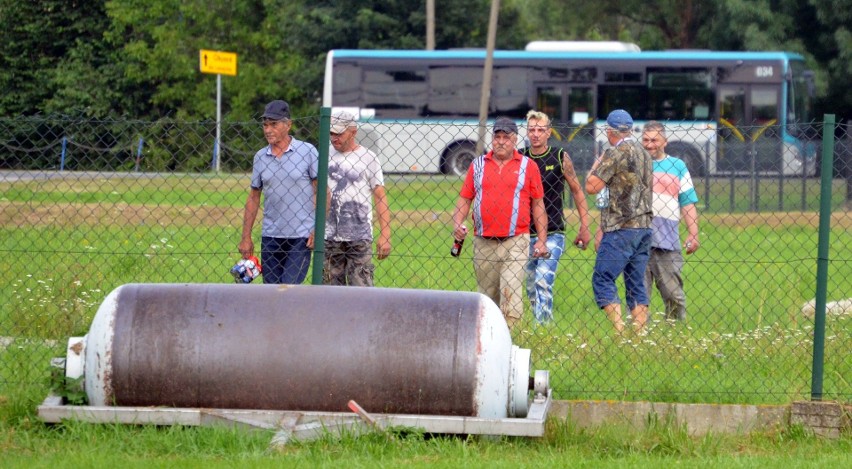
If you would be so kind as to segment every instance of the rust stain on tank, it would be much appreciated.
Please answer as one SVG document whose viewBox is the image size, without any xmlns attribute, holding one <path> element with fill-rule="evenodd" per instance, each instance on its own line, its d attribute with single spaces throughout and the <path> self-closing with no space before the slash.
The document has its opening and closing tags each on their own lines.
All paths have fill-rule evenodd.
<svg viewBox="0 0 852 469">
<path fill-rule="evenodd" d="M 486 308 L 484 303 L 480 301 L 479 306 L 477 317 L 477 328 L 482 331 L 482 325 L 484 322 L 484 317 L 486 313 Z M 483 352 L 483 346 L 482 341 L 483 337 L 482 334 L 477 334 L 476 351 L 476 356 L 481 356 Z"/>
<path fill-rule="evenodd" d="M 82 341 L 78 341 L 69 348 L 72 352 L 79 356 L 81 353 L 83 349 L 83 345 Z"/>
<path fill-rule="evenodd" d="M 112 379 L 111 364 L 108 364 L 99 368 L 103 370 L 103 375 L 97 377 L 99 382 L 103 384 L 104 400 L 107 405 L 112 404 L 115 400 L 114 392 L 112 384 Z M 107 352 L 107 357 L 105 357 L 105 361 L 109 362 L 110 352 Z M 97 357 L 98 362 L 102 361 L 99 353 Z"/>
</svg>

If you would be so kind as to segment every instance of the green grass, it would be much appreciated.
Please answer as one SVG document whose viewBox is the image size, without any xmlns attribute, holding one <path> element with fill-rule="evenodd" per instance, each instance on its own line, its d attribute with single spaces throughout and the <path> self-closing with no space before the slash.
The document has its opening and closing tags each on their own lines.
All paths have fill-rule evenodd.
<svg viewBox="0 0 852 469">
<path fill-rule="evenodd" d="M 717 178 L 697 178 L 693 181 L 700 200 L 699 207 L 701 213 L 729 213 L 795 211 L 818 211 L 820 200 L 820 180 L 813 178 L 773 178 L 765 177 L 755 181 L 745 178 Z M 421 177 L 392 175 L 387 177 L 389 187 L 395 187 L 397 191 L 405 193 L 405 198 L 391 198 L 393 208 L 405 210 L 428 210 L 437 207 L 454 207 L 461 181 L 460 177 L 442 176 Z M 842 209 L 847 202 L 846 183 L 843 179 L 834 179 L 832 183 L 832 192 L 831 206 L 835 209 Z M 588 197 L 589 206 L 593 207 L 594 197 Z M 569 195 L 565 203 L 574 206 Z"/>
<path fill-rule="evenodd" d="M 97 425 L 72 422 L 46 426 L 35 419 L 35 408 L 49 392 L 49 359 L 64 355 L 67 336 L 84 334 L 99 304 L 109 291 L 128 282 L 231 282 L 226 270 L 234 263 L 248 176 L 220 177 L 183 175 L 163 178 L 69 179 L 0 185 L 0 337 L 15 337 L 0 346 L 0 467 L 400 467 L 657 467 L 675 465 L 694 467 L 849 467 L 852 463 L 852 441 L 849 435 L 835 441 L 818 438 L 799 426 L 747 435 L 690 436 L 686 428 L 649 418 L 646 427 L 608 426 L 589 430 L 552 418 L 545 438 L 475 438 L 427 436 L 416 432 L 334 438 L 270 449 L 271 432 L 209 428 Z M 606 319 L 592 302 L 590 279 L 594 253 L 567 249 L 556 284 L 556 323 L 537 327 L 529 317 L 513 334 L 516 345 L 532 348 L 535 369 L 548 369 L 557 399 L 614 399 L 676 402 L 783 403 L 810 397 L 813 324 L 798 312 L 803 302 L 814 297 L 816 264 L 816 213 L 790 218 L 780 215 L 708 216 L 710 211 L 726 212 L 725 203 L 711 202 L 701 227 L 702 250 L 687 259 L 685 274 L 690 316 L 687 324 L 670 324 L 662 320 L 660 298 L 652 298 L 653 321 L 647 337 L 614 337 Z M 376 264 L 378 286 L 475 291 L 470 245 L 458 260 L 450 257 L 449 215 L 458 191 L 458 177 L 388 177 L 388 189 L 395 214 L 392 257 Z M 827 320 L 824 385 L 825 399 L 852 400 L 851 317 Z M 848 213 L 831 231 L 828 300 L 848 297 L 852 287 L 852 240 Z M 735 180 L 734 210 L 747 210 L 739 182 Z M 712 200 L 727 200 L 724 184 L 715 190 Z M 836 204 L 844 198 L 835 188 Z M 807 207 L 816 207 L 810 193 Z"/>
<path fill-rule="evenodd" d="M 0 201 L 38 203 L 48 202 L 61 203 L 73 202 L 98 204 L 139 203 L 150 205 L 177 205 L 225 207 L 240 206 L 244 203 L 250 178 L 250 174 L 232 174 L 219 177 L 201 174 L 186 174 L 163 177 L 131 174 L 125 177 L 107 180 L 96 177 L 76 177 L 71 173 L 70 179 L 8 183 L 0 182 L 3 192 Z M 701 201 L 699 205 L 703 213 L 727 213 L 789 211 L 815 211 L 819 210 L 820 182 L 814 178 L 762 178 L 753 182 L 747 178 L 695 178 L 694 183 Z M 447 210 L 454 206 L 461 180 L 455 176 L 431 175 L 410 176 L 404 175 L 386 175 L 389 195 L 404 194 L 404 197 L 390 197 L 391 207 L 396 210 Z M 842 208 L 847 199 L 846 182 L 836 178 L 832 183 L 832 208 Z"/>
<path fill-rule="evenodd" d="M 555 324 L 536 326 L 529 315 L 514 333 L 515 344 L 532 349 L 535 369 L 549 369 L 557 399 L 575 398 L 738 403 L 783 403 L 810 396 L 813 323 L 799 312 L 803 303 L 813 298 L 816 290 L 817 214 L 742 214 L 738 216 L 702 214 L 700 251 L 687 259 L 684 273 L 688 302 L 688 323 L 668 324 L 658 313 L 664 309 L 657 294 L 651 299 L 652 322 L 648 336 L 640 338 L 615 338 L 604 315 L 595 306 L 590 289 L 594 252 L 569 248 L 563 257 L 556 285 Z M 85 333 L 100 302 L 114 288 L 130 282 L 231 282 L 228 270 L 238 258 L 236 250 L 248 177 L 244 175 L 222 177 L 181 175 L 159 178 L 84 179 L 69 174 L 68 179 L 1 184 L 0 216 L 0 276 L 0 336 L 18 338 L 11 346 L 0 349 L 0 395 L 10 395 L 17 384 L 36 385 L 46 394 L 49 357 L 63 356 L 66 337 Z M 388 177 L 388 191 L 394 213 L 393 253 L 388 260 L 376 262 L 376 281 L 378 286 L 465 291 L 476 291 L 469 243 L 458 259 L 450 257 L 450 216 L 459 185 L 458 177 Z M 847 358 L 852 350 L 852 317 L 829 318 L 826 325 L 824 390 L 828 399 L 852 400 L 852 363 Z M 852 216 L 846 211 L 832 229 L 828 285 L 828 301 L 850 297 L 852 290 Z M 77 194 L 92 202 L 79 204 Z"/>
<path fill-rule="evenodd" d="M 293 442 L 283 447 L 269 447 L 273 432 L 211 428 L 96 425 L 73 422 L 47 426 L 31 421 L 22 421 L 13 426 L 0 424 L 0 466 L 36 468 L 93 467 L 342 467 L 350 468 L 397 467 L 626 467 L 655 468 L 675 465 L 689 467 L 848 467 L 852 461 L 852 438 L 847 436 L 835 441 L 816 437 L 800 427 L 746 435 L 718 435 L 690 436 L 685 428 L 650 418 L 644 429 L 617 425 L 592 429 L 582 429 L 563 421 L 551 420 L 544 438 L 486 438 L 425 435 L 416 431 L 336 437 L 328 436 L 312 442 Z"/>
<path fill-rule="evenodd" d="M 765 177 L 754 181 L 747 178 L 698 178 L 693 181 L 700 200 L 699 208 L 706 213 L 796 211 L 819 211 L 820 183 L 819 179 L 794 177 L 780 178 Z M 846 181 L 836 178 L 832 183 L 832 195 L 831 204 L 833 208 L 843 207 L 847 200 L 846 187 Z"/>
<path fill-rule="evenodd" d="M 186 174 L 168 177 L 129 174 L 123 177 L 111 179 L 77 176 L 71 175 L 69 179 L 24 181 L 10 184 L 0 182 L 4 192 L 0 201 L 36 203 L 87 203 L 94 204 L 141 203 L 149 205 L 231 206 L 244 204 L 249 188 L 250 174 L 240 174 L 218 177 L 199 174 Z"/>
</svg>

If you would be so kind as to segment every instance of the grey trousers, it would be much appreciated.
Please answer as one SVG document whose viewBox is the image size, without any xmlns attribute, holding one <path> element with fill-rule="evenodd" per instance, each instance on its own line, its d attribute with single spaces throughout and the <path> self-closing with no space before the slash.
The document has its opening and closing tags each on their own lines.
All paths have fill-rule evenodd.
<svg viewBox="0 0 852 469">
<path fill-rule="evenodd" d="M 686 320 L 686 302 L 681 272 L 684 262 L 681 252 L 652 248 L 645 276 L 645 282 L 649 298 L 652 296 L 652 290 L 655 283 L 665 304 L 666 319 Z"/>
</svg>

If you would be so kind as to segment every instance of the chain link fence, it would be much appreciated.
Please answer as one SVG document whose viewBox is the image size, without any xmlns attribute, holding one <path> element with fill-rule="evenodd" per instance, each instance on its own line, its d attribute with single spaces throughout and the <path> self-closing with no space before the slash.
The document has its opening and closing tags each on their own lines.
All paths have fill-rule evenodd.
<svg viewBox="0 0 852 469">
<path fill-rule="evenodd" d="M 555 286 L 554 323 L 538 325 L 529 311 L 512 333 L 515 344 L 532 349 L 535 369 L 548 369 L 557 399 L 613 399 L 682 402 L 776 403 L 807 398 L 811 395 L 818 251 L 821 187 L 830 183 L 830 221 L 825 332 L 824 399 L 852 400 L 852 140 L 849 125 L 839 125 L 835 137 L 833 176 L 822 182 L 818 176 L 823 142 L 818 140 L 792 145 L 776 126 L 704 131 L 703 136 L 669 127 L 669 153 L 685 158 L 697 190 L 701 249 L 686 258 L 683 271 L 688 313 L 686 321 L 667 321 L 659 294 L 652 292 L 647 336 L 618 337 L 594 301 L 590 281 L 596 253 L 568 246 L 560 260 Z M 129 282 L 222 283 L 234 281 L 228 271 L 240 257 L 237 250 L 254 154 L 267 144 L 259 122 L 222 122 L 220 146 L 215 144 L 216 122 L 151 121 L 94 121 L 39 117 L 0 120 L 0 219 L 3 250 L 0 295 L 0 395 L 22 387 L 47 394 L 50 357 L 64 356 L 67 337 L 85 334 L 100 303 L 112 289 Z M 377 287 L 476 291 L 471 246 L 465 246 L 458 258 L 451 256 L 452 213 L 466 166 L 475 152 L 477 127 L 459 123 L 362 122 L 357 138 L 381 157 L 392 220 L 392 254 L 385 260 L 373 259 Z M 558 129 L 553 144 L 569 149 L 581 180 L 601 145 L 598 129 L 585 126 Z M 320 147 L 320 116 L 294 119 L 291 135 Z M 566 194 L 567 244 L 576 236 L 580 218 Z M 824 123 L 798 131 L 797 135 L 823 137 Z M 260 247 L 260 216 L 254 231 L 255 246 Z M 600 215 L 592 208 L 592 232 Z"/>
</svg>

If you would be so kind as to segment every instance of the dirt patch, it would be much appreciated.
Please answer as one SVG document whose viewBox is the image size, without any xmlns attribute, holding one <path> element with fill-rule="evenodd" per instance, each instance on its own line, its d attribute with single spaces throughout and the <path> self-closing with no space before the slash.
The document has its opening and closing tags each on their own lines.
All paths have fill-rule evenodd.
<svg viewBox="0 0 852 469">
<path fill-rule="evenodd" d="M 38 204 L 18 202 L 2 202 L 0 206 L 0 225 L 7 228 L 49 226 L 62 227 L 118 225 L 123 226 L 175 226 L 240 227 L 242 223 L 243 207 L 165 206 L 119 203 L 115 204 L 49 203 Z M 814 212 L 765 212 L 761 213 L 721 214 L 701 215 L 701 224 L 730 227 L 765 226 L 773 228 L 781 228 L 791 226 L 805 226 L 818 227 L 819 215 Z M 433 225 L 451 225 L 451 211 L 421 210 L 395 210 L 392 218 L 394 226 L 419 227 Z M 852 228 L 852 215 L 848 212 L 837 212 L 832 215 L 831 224 L 834 228 Z M 576 212 L 571 211 L 566 215 L 568 227 L 576 226 L 580 223 Z"/>
<path fill-rule="evenodd" d="M 796 227 L 809 226 L 817 230 L 819 223 L 819 214 L 815 212 L 763 212 L 758 213 L 722 214 L 700 215 L 700 223 L 705 223 L 715 226 L 735 227 L 764 226 L 772 228 Z M 852 214 L 845 212 L 834 212 L 831 217 L 831 228 L 852 228 Z"/>
<path fill-rule="evenodd" d="M 56 227 L 99 226 L 113 225 L 122 226 L 242 226 L 242 208 L 169 206 L 156 206 L 125 204 L 81 204 L 73 203 L 57 204 L 1 203 L 0 208 L 0 225 L 7 228 L 52 226 Z"/>
</svg>

